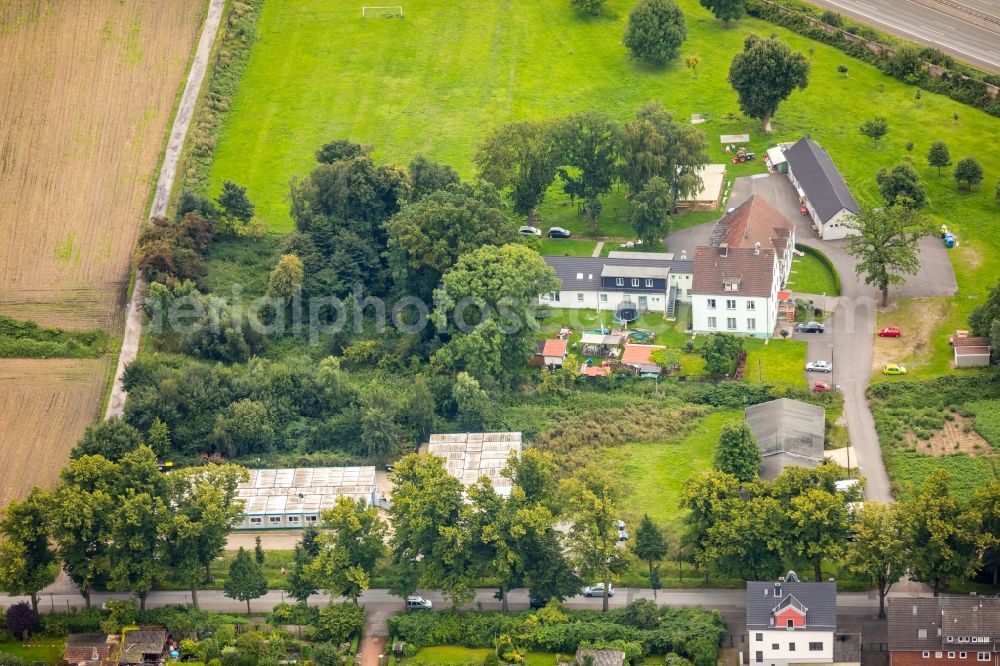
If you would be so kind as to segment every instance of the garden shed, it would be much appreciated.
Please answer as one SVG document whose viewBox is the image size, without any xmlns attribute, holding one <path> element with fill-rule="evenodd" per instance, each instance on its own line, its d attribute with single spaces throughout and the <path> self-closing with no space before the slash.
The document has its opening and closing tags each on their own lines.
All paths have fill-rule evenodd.
<svg viewBox="0 0 1000 666">
<path fill-rule="evenodd" d="M 678 201 L 678 208 L 689 210 L 714 210 L 718 207 L 724 188 L 726 168 L 726 164 L 709 164 L 698 168 L 696 173 L 701 182 L 701 188 L 689 197 Z"/>
<path fill-rule="evenodd" d="M 953 341 L 955 367 L 959 368 L 968 367 L 984 367 L 990 365 L 991 353 L 990 339 L 983 337 L 960 337 L 956 335 Z"/>
<path fill-rule="evenodd" d="M 756 439 L 761 455 L 760 476 L 767 480 L 774 480 L 786 466 L 794 465 L 813 468 L 824 462 L 825 412 L 822 407 L 786 398 L 782 398 L 746 408 L 745 420 Z"/>
</svg>

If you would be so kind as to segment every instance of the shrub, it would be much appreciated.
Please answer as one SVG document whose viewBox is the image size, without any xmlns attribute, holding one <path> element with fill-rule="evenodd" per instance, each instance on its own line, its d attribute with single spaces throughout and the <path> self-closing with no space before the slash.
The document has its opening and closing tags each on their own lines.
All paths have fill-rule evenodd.
<svg viewBox="0 0 1000 666">
<path fill-rule="evenodd" d="M 365 612 L 363 608 L 350 603 L 345 603 L 328 606 L 320 610 L 314 628 L 314 639 L 320 641 L 338 643 L 348 642 L 352 636 L 359 634 L 363 631 L 365 622 Z"/>
<path fill-rule="evenodd" d="M 25 637 L 30 634 L 36 632 L 40 627 L 40 623 L 38 615 L 33 609 L 31 605 L 26 602 L 19 602 L 7 608 L 5 617 L 7 630 L 15 635 Z"/>
</svg>

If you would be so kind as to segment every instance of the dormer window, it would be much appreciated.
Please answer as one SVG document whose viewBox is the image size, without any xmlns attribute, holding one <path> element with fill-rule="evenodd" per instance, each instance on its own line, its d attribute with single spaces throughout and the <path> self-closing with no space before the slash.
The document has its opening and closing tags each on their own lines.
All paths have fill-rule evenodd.
<svg viewBox="0 0 1000 666">
<path fill-rule="evenodd" d="M 654 282 L 653 279 L 646 279 L 645 282 L 645 287 L 650 288 L 654 286 Z"/>
<path fill-rule="evenodd" d="M 616 285 L 619 286 L 624 286 L 624 278 L 616 278 Z"/>
<path fill-rule="evenodd" d="M 641 281 L 637 278 L 633 278 L 632 280 L 631 278 L 631 286 L 634 287 L 638 287 Z"/>
<path fill-rule="evenodd" d="M 739 281 L 726 281 L 724 284 L 725 291 L 738 291 L 739 287 Z"/>
</svg>

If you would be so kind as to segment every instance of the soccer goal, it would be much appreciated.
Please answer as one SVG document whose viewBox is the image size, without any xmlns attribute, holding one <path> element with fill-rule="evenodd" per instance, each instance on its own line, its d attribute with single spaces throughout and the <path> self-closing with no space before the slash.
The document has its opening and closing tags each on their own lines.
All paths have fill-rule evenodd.
<svg viewBox="0 0 1000 666">
<path fill-rule="evenodd" d="M 362 9 L 363 18 L 403 18 L 403 10 L 402 6 L 364 6 Z"/>
</svg>

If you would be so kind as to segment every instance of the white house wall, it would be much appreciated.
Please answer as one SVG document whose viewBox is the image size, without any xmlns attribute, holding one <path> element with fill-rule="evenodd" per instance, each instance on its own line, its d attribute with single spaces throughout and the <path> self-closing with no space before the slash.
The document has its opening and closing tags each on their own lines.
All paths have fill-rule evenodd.
<svg viewBox="0 0 1000 666">
<path fill-rule="evenodd" d="M 835 240 L 844 238 L 850 235 L 857 235 L 857 231 L 849 226 L 849 219 L 853 214 L 846 209 L 842 209 L 838 213 L 831 218 L 822 228 L 822 238 L 825 240 Z"/>
<path fill-rule="evenodd" d="M 693 295 L 692 312 L 693 330 L 702 333 L 723 332 L 765 338 L 772 334 L 776 325 L 776 305 L 770 298 L 740 296 L 734 293 L 715 295 Z M 736 300 L 735 309 L 727 309 L 726 300 Z M 729 328 L 727 319 L 735 318 L 735 328 Z M 711 299 L 715 299 L 715 308 L 708 307 Z M 754 328 L 749 327 L 749 319 L 754 319 Z M 711 321 L 715 317 L 714 327 Z"/>
<path fill-rule="evenodd" d="M 793 663 L 833 663 L 833 632 L 809 631 L 796 630 L 790 631 L 786 629 L 757 631 L 748 628 L 748 666 L 786 666 Z M 809 647 L 810 642 L 822 643 L 822 650 L 810 652 Z M 755 655 L 759 651 L 763 653 L 763 660 L 758 662 Z M 757 634 L 762 634 L 763 640 L 756 640 Z M 794 650 L 790 649 L 790 644 L 794 644 Z M 774 643 L 778 645 L 778 649 L 773 648 Z"/>
</svg>

